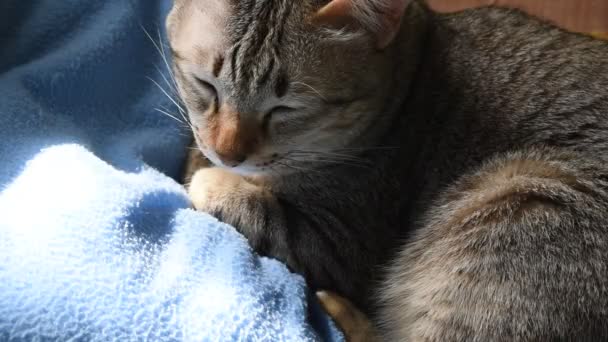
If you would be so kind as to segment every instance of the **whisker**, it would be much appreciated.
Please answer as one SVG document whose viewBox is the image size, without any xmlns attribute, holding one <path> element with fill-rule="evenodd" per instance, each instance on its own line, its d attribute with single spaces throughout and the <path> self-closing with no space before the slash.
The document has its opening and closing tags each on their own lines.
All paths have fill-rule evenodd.
<svg viewBox="0 0 608 342">
<path fill-rule="evenodd" d="M 163 114 L 173 119 L 183 125 L 185 126 L 183 127 L 188 127 L 188 125 L 184 122 L 178 118 L 163 110 L 158 108 L 154 108 L 154 110 Z"/>
<path fill-rule="evenodd" d="M 348 166 L 353 167 L 364 168 L 369 169 L 373 167 L 371 166 L 373 165 L 354 162 L 344 161 L 339 160 L 325 159 L 316 158 L 314 159 L 298 159 L 298 161 L 305 162 L 317 163 L 326 164 Z"/>
<path fill-rule="evenodd" d="M 144 26 L 140 22 L 140 27 L 145 34 L 148 38 L 151 41 L 158 52 L 161 53 L 162 51 L 157 43 Z"/>
<path fill-rule="evenodd" d="M 149 77 L 146 77 L 155 84 L 164 94 L 167 98 L 173 102 L 178 109 L 185 112 L 183 108 L 179 105 L 177 101 L 170 96 L 164 88 L 153 79 Z"/>
<path fill-rule="evenodd" d="M 177 89 L 177 83 L 175 79 L 175 76 L 171 67 L 170 66 L 166 56 L 167 56 L 166 52 L 165 51 L 161 33 L 159 28 L 157 28 L 157 34 L 159 39 L 160 51 L 165 65 L 167 69 L 174 84 L 175 89 Z"/>
<path fill-rule="evenodd" d="M 157 29 L 158 43 L 141 23 L 140 25 L 141 29 L 147 37 L 152 43 L 156 50 L 160 55 L 169 76 L 169 80 L 158 66 L 155 67 L 173 94 L 179 97 L 177 91 L 178 87 L 175 78 L 175 76 L 169 63 L 166 54 L 160 29 Z M 184 108 L 163 88 L 154 80 L 149 78 L 152 82 L 156 84 L 167 97 L 175 104 L 184 120 L 188 121 L 188 119 L 184 116 L 185 112 Z"/>
<path fill-rule="evenodd" d="M 195 132 L 195 130 L 193 126 L 189 120 L 182 114 L 181 116 L 184 120 L 183 121 L 178 118 L 174 115 L 169 113 L 169 110 L 163 106 L 160 107 L 163 109 L 155 108 L 155 110 L 172 118 L 184 125 L 185 128 L 188 128 Z"/>
<path fill-rule="evenodd" d="M 310 168 L 305 168 L 288 164 L 289 163 L 285 163 L 278 161 L 275 162 L 275 163 L 298 171 L 307 172 L 315 172 L 320 173 L 320 171 Z M 294 160 L 286 158 L 284 158 L 284 160 L 293 162 Z"/>
<path fill-rule="evenodd" d="M 180 115 L 184 122 L 185 123 L 192 129 L 194 130 L 194 125 L 193 127 L 192 123 L 187 115 L 185 115 L 182 111 L 178 110 L 179 115 Z M 161 108 L 168 112 L 170 110 L 163 106 L 161 106 Z"/>
<path fill-rule="evenodd" d="M 314 93 L 318 95 L 318 97 L 322 99 L 323 101 L 327 101 L 327 99 L 316 89 L 310 85 L 304 82 L 298 81 L 292 83 L 295 84 L 293 85 L 298 84 L 302 85 L 312 90 Z"/>
<path fill-rule="evenodd" d="M 394 150 L 402 148 L 399 146 L 379 146 L 377 147 L 369 147 L 349 148 L 343 148 L 332 150 L 335 151 L 364 151 L 383 150 Z"/>
<path fill-rule="evenodd" d="M 178 109 L 178 111 L 180 115 L 188 124 L 191 128 L 194 128 L 187 114 L 183 111 Z"/>
<path fill-rule="evenodd" d="M 313 161 L 317 160 L 323 162 L 328 162 L 347 163 L 353 165 L 357 165 L 368 166 L 371 164 L 370 162 L 365 160 L 347 159 L 339 159 L 327 157 L 320 156 L 316 156 L 312 159 L 309 160 Z"/>
<path fill-rule="evenodd" d="M 293 156 L 292 160 L 303 162 L 309 162 L 311 163 L 339 165 L 369 169 L 373 168 L 373 163 L 370 161 L 356 156 L 320 151 L 308 151 L 292 150 L 287 153 L 285 157 Z"/>
<path fill-rule="evenodd" d="M 156 65 L 155 64 L 155 68 L 161 76 L 164 81 L 171 91 L 172 91 L 173 95 L 178 95 L 177 89 L 174 86 L 167 78 L 160 68 Z"/>
<path fill-rule="evenodd" d="M 364 159 L 355 155 L 343 154 L 331 152 L 321 151 L 310 151 L 294 150 L 293 153 L 308 155 L 314 155 L 329 156 L 339 158 L 349 159 L 356 160 L 364 160 Z"/>
<path fill-rule="evenodd" d="M 308 156 L 323 157 L 327 159 L 332 159 L 344 161 L 349 161 L 361 163 L 370 164 L 371 162 L 363 158 L 354 155 L 335 153 L 336 152 L 316 151 L 312 151 L 294 150 L 289 153 L 297 154 L 303 156 Z"/>
<path fill-rule="evenodd" d="M 168 62 L 162 41 L 162 37 L 160 31 L 160 29 L 157 29 L 158 37 L 158 43 L 146 29 L 141 23 L 140 26 L 143 31 L 148 38 L 152 43 L 157 51 L 160 55 L 174 84 L 174 85 L 177 89 L 177 84 L 176 84 L 174 75 L 170 66 Z"/>
<path fill-rule="evenodd" d="M 372 166 L 371 164 L 354 161 L 345 160 L 341 160 L 325 158 L 321 158 L 317 157 L 313 158 L 302 158 L 298 157 L 297 160 L 304 162 L 317 163 L 330 164 L 339 165 L 352 166 L 364 168 L 371 168 Z"/>
</svg>

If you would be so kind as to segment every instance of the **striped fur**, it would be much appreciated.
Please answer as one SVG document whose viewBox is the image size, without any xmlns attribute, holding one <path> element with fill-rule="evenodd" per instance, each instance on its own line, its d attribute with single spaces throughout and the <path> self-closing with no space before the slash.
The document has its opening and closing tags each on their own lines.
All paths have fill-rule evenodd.
<svg viewBox="0 0 608 342">
<path fill-rule="evenodd" d="M 608 115 L 608 43 L 565 31 L 517 11 L 490 7 L 446 15 L 431 12 L 422 1 L 413 1 L 405 13 L 385 11 L 408 3 L 404 0 L 334 0 L 346 5 L 326 11 L 329 0 L 178 0 L 167 22 L 174 57 L 174 68 L 181 98 L 186 105 L 198 147 L 216 166 L 199 170 L 191 178 L 189 190 L 196 208 L 213 214 L 238 228 L 258 252 L 280 259 L 305 276 L 312 288 L 329 290 L 351 300 L 352 304 L 338 297 L 322 297 L 327 308 L 357 340 L 422 341 L 465 341 L 608 340 Z M 383 28 L 399 27 L 395 39 L 381 45 Z M 375 321 L 373 330 L 356 307 Z"/>
</svg>

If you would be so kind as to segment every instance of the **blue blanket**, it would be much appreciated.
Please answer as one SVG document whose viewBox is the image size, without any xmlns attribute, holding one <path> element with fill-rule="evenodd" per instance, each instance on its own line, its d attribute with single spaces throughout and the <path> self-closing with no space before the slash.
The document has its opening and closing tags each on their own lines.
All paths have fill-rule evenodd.
<svg viewBox="0 0 608 342">
<path fill-rule="evenodd" d="M 292 274 L 281 263 L 254 255 L 244 238 L 233 229 L 204 214 L 189 210 L 189 201 L 182 187 L 175 181 L 181 174 L 189 133 L 179 122 L 160 112 L 175 113 L 175 106 L 155 84 L 168 88 L 166 68 L 147 31 L 161 48 L 166 45 L 162 38 L 162 22 L 170 4 L 168 0 L 4 0 L 0 2 L 0 214 L 0 341 L 135 341 L 273 341 L 342 340 L 331 321 L 324 315 L 300 276 Z"/>
</svg>

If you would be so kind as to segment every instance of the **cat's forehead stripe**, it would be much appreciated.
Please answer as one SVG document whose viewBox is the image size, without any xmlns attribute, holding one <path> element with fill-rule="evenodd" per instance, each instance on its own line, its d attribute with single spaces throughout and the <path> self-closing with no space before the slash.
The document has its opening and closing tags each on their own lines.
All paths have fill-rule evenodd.
<svg viewBox="0 0 608 342">
<path fill-rule="evenodd" d="M 262 75 L 257 78 L 257 85 L 260 86 L 266 83 L 269 79 L 275 67 L 276 63 L 276 57 L 272 56 L 273 57 L 270 57 L 267 63 L 267 65 L 263 72 L 259 73 Z"/>
<path fill-rule="evenodd" d="M 286 95 L 287 91 L 289 87 L 289 82 L 287 76 L 284 72 L 280 72 L 275 85 L 275 91 L 276 95 L 280 98 Z"/>
<path fill-rule="evenodd" d="M 231 63 L 231 69 L 232 81 L 235 82 L 238 76 L 238 56 L 240 48 L 240 44 L 236 44 L 233 48 L 232 50 Z"/>
<path fill-rule="evenodd" d="M 224 64 L 224 58 L 222 55 L 218 55 L 214 58 L 213 67 L 213 74 L 216 78 L 219 77 L 220 74 Z"/>
<path fill-rule="evenodd" d="M 287 21 L 293 5 L 292 1 L 277 1 L 270 7 L 266 1 L 251 1 L 238 8 L 236 13 L 238 20 L 232 24 L 235 25 L 231 65 L 233 82 L 238 83 L 241 89 L 254 93 L 262 85 L 275 79 L 280 66 L 280 46 Z M 277 93 L 281 94 L 283 89 L 282 82 L 278 82 L 281 87 L 276 87 Z"/>
</svg>

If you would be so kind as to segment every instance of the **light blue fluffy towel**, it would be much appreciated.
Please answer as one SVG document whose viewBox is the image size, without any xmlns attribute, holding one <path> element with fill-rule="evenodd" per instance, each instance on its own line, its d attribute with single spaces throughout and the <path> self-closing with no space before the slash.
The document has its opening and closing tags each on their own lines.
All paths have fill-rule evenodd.
<svg viewBox="0 0 608 342">
<path fill-rule="evenodd" d="M 254 255 L 244 238 L 233 229 L 204 214 L 190 210 L 186 193 L 174 179 L 179 177 L 189 137 L 180 124 L 154 110 L 161 107 L 174 112 L 172 104 L 148 77 L 163 85 L 161 57 L 143 30 L 156 34 L 171 3 L 165 0 L 2 0 L 0 8 L 0 341 L 290 341 L 343 340 L 331 322 L 320 310 L 301 277 L 293 274 L 281 263 Z"/>
</svg>

